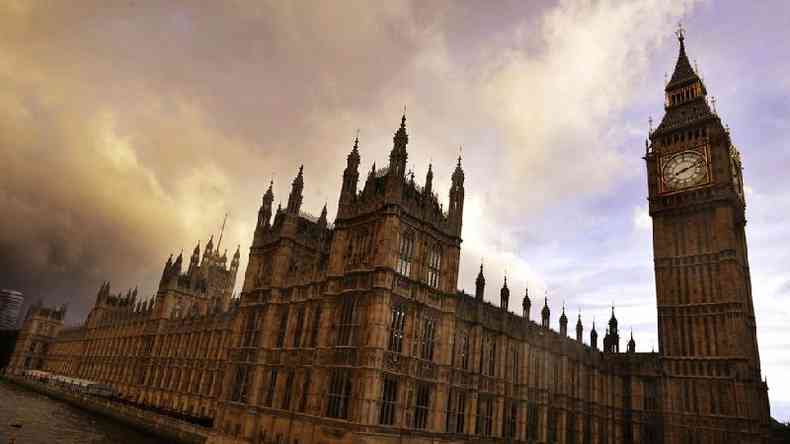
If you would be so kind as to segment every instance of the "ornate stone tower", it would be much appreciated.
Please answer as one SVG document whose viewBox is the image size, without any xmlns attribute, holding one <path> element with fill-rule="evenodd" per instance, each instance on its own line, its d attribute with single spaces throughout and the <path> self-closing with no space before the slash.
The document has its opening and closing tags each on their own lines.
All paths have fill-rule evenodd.
<svg viewBox="0 0 790 444">
<path fill-rule="evenodd" d="M 758 424 L 765 424 L 769 417 L 766 388 L 761 379 L 745 232 L 745 206 L 739 155 L 713 106 L 709 106 L 706 87 L 689 62 L 685 49 L 683 30 L 678 29 L 679 53 L 674 72 L 666 87 L 665 115 L 656 130 L 651 133 L 646 155 L 650 214 L 653 220 L 653 241 L 657 299 L 659 348 L 669 380 L 664 400 L 676 410 L 696 414 L 698 418 L 668 431 L 668 442 L 678 442 L 699 431 L 702 421 L 714 421 L 715 427 L 727 428 L 720 416 L 736 416 L 750 420 L 749 434 L 756 433 Z M 752 442 L 755 435 L 740 437 L 739 442 Z"/>
</svg>

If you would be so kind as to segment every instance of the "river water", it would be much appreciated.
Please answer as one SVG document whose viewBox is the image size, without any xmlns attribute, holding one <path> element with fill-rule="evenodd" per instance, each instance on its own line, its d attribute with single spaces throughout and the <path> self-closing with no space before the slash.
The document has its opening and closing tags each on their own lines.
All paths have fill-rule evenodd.
<svg viewBox="0 0 790 444">
<path fill-rule="evenodd" d="M 16 444 L 165 444 L 167 441 L 156 438 L 103 417 L 94 415 L 65 403 L 28 390 L 0 379 L 0 444 L 6 444 L 11 436 L 16 436 Z M 15 423 L 23 425 L 16 433 L 10 425 Z"/>
</svg>

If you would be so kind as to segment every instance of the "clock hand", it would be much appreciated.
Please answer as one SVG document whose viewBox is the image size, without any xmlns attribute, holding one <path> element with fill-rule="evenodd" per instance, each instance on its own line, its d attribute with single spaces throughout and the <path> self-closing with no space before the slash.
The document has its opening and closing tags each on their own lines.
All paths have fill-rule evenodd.
<svg viewBox="0 0 790 444">
<path fill-rule="evenodd" d="M 674 175 L 677 176 L 693 168 L 702 163 L 702 161 L 699 161 L 695 163 L 675 173 Z"/>
</svg>

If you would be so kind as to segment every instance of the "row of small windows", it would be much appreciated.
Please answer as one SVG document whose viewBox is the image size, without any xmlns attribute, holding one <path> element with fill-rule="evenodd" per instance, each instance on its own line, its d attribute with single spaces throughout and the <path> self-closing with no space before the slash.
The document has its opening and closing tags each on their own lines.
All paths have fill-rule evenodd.
<svg viewBox="0 0 790 444">
<path fill-rule="evenodd" d="M 428 317 L 424 317 L 420 323 L 416 338 L 420 358 L 431 362 L 434 358 L 437 325 L 435 319 Z M 391 310 L 390 333 L 388 348 L 390 352 L 401 354 L 403 351 L 403 344 L 405 336 L 405 330 L 407 314 L 404 306 L 400 304 L 395 304 Z"/>
<path fill-rule="evenodd" d="M 677 132 L 671 135 L 667 136 L 661 138 L 661 144 L 665 146 L 675 143 L 679 142 L 692 141 L 704 137 L 708 135 L 708 128 L 696 128 L 698 129 L 681 132 Z"/>
<path fill-rule="evenodd" d="M 477 410 L 471 428 L 467 424 L 467 412 L 470 399 L 467 391 L 452 387 L 446 402 L 445 432 L 459 434 L 473 434 L 485 437 L 493 436 L 500 430 L 504 438 L 516 438 L 520 414 L 520 401 L 512 400 L 505 404 L 501 421 L 497 426 L 495 419 L 496 402 L 494 396 L 481 394 L 477 400 Z M 418 382 L 405 393 L 405 402 L 401 402 L 401 380 L 397 376 L 385 374 L 383 378 L 378 423 L 387 426 L 397 425 L 402 418 L 404 425 L 415 429 L 425 429 L 429 427 L 435 388 L 434 383 Z M 296 385 L 295 370 L 285 371 L 282 395 L 276 397 L 278 382 L 281 370 L 270 368 L 258 398 L 258 404 L 267 407 L 305 412 L 311 383 L 312 370 L 308 369 L 304 371 L 301 385 Z M 328 417 L 340 419 L 350 419 L 353 390 L 353 369 L 336 368 L 331 371 L 326 391 L 327 401 L 323 414 Z M 546 409 L 546 442 L 557 442 L 561 411 L 553 407 L 542 407 L 533 401 L 527 401 L 525 415 L 527 440 L 535 443 L 539 438 L 539 418 L 541 409 Z M 592 429 L 591 417 L 585 414 L 580 430 L 576 429 L 577 415 L 569 411 L 565 423 L 565 442 L 577 442 L 576 432 L 582 433 L 584 443 L 591 443 Z M 236 372 L 231 397 L 233 402 L 247 402 L 252 371 L 250 366 L 239 366 Z M 643 442 L 650 443 L 655 442 L 655 431 L 647 423 L 643 430 Z M 610 426 L 604 422 L 598 422 L 598 432 L 601 442 L 606 442 Z M 647 385 L 647 397 L 656 396 L 655 385 Z M 399 417 L 399 410 L 410 405 L 404 417 Z"/>
<path fill-rule="evenodd" d="M 668 98 L 668 105 L 674 105 L 682 103 L 700 95 L 701 91 L 701 86 L 697 83 L 695 83 L 669 95 Z"/>
<path fill-rule="evenodd" d="M 281 307 L 277 323 L 275 346 L 281 348 L 288 346 L 295 348 L 302 347 L 316 347 L 320 327 L 321 307 L 319 303 L 312 311 L 309 336 L 305 336 L 307 308 L 304 304 L 296 309 L 295 324 L 288 343 L 286 342 L 288 331 L 291 308 L 287 305 Z M 263 326 L 264 312 L 260 309 L 252 309 L 248 313 L 243 322 L 239 343 L 239 347 L 257 347 Z"/>
<path fill-rule="evenodd" d="M 397 273 L 405 277 L 411 277 L 413 263 L 415 252 L 415 233 L 411 230 L 406 230 L 400 234 L 398 257 L 396 267 Z M 426 252 L 426 266 L 425 281 L 430 287 L 439 288 L 440 283 L 442 260 L 442 251 L 441 246 L 437 243 L 431 243 Z"/>
</svg>

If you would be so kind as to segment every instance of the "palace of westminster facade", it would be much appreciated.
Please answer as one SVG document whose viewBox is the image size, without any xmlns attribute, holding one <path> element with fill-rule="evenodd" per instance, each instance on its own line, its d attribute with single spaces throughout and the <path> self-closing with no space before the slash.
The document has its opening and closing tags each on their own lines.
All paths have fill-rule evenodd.
<svg viewBox="0 0 790 444">
<path fill-rule="evenodd" d="M 522 315 L 507 311 L 511 292 L 504 281 L 497 306 L 483 300 L 486 284 L 481 265 L 474 296 L 457 291 L 464 199 L 464 171 L 458 158 L 445 210 L 434 192 L 431 166 L 421 187 L 407 171 L 406 116 L 394 136 L 388 167 L 369 170 L 359 190 L 360 162 L 358 139 L 348 155 L 334 225 L 327 221 L 326 207 L 317 219 L 302 212 L 303 175 L 300 167 L 285 208 L 275 208 L 271 184 L 263 197 L 240 298 L 231 298 L 239 263 L 239 250 L 230 261 L 209 241 L 202 253 L 197 245 L 184 272 L 183 256 L 167 260 L 156 297 L 138 302 L 136 291 L 112 295 L 109 282 L 102 285 L 84 325 L 63 329 L 64 310 L 32 306 L 27 315 L 9 369 L 12 373 L 33 368 L 112 384 L 127 401 L 213 421 L 210 443 L 426 443 L 430 442 L 619 443 L 670 443 L 766 442 L 770 420 L 767 386 L 761 377 L 745 237 L 745 209 L 739 156 L 719 118 L 707 103 L 705 85 L 688 62 L 682 32 L 676 69 L 666 86 L 665 116 L 646 144 L 649 207 L 653 222 L 659 352 L 637 353 L 632 337 L 622 353 L 614 308 L 600 347 L 594 325 L 586 344 L 580 318 L 571 337 L 563 310 L 559 331 L 550 330 L 550 312 L 544 301 L 539 322 L 530 319 L 532 301 L 524 294 Z"/>
</svg>

